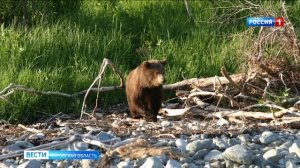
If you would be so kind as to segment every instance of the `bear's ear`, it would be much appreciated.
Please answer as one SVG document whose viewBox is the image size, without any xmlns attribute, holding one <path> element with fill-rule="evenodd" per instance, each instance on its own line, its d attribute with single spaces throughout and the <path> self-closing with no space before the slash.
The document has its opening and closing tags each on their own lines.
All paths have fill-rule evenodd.
<svg viewBox="0 0 300 168">
<path fill-rule="evenodd" d="M 144 61 L 143 64 L 144 67 L 149 68 L 151 63 L 147 61 Z"/>
<path fill-rule="evenodd" d="M 160 63 L 165 66 L 165 65 L 167 61 L 165 60 L 161 60 Z"/>
</svg>

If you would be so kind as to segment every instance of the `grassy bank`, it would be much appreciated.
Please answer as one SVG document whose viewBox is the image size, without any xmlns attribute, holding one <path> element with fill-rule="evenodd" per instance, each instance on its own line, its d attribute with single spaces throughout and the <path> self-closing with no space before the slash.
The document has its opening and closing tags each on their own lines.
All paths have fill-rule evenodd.
<svg viewBox="0 0 300 168">
<path fill-rule="evenodd" d="M 243 44 L 242 37 L 235 37 L 234 35 L 247 29 L 244 19 L 229 21 L 220 26 L 220 22 L 215 22 L 225 11 L 216 10 L 217 5 L 210 1 L 190 1 L 190 7 L 194 16 L 194 20 L 189 18 L 183 1 L 132 1 L 77 1 L 70 5 L 60 6 L 56 12 L 47 13 L 47 6 L 41 6 L 41 11 L 45 11 L 45 17 L 37 15 L 29 26 L 19 25 L 14 25 L 7 19 L 0 29 L 0 88 L 4 88 L 10 83 L 16 83 L 40 90 L 72 93 L 86 89 L 97 75 L 101 62 L 104 57 L 111 59 L 125 75 L 142 61 L 149 59 L 167 59 L 167 83 L 178 81 L 184 78 L 210 76 L 218 75 L 221 66 L 226 66 L 229 71 L 234 72 L 241 65 L 242 61 L 236 51 Z M 58 112 L 79 113 L 82 101 L 82 97 L 71 99 L 30 94 L 19 92 L 9 97 L 8 102 L 0 100 L 0 118 L 14 122 L 30 122 L 35 121 L 42 116 L 47 117 Z M 103 94 L 101 98 L 101 105 L 107 105 L 125 101 L 124 92 L 116 92 L 108 94 Z M 298 29 L 300 23 L 297 13 L 300 13 L 300 2 L 288 2 L 290 16 Z M 104 85 L 118 85 L 118 78 L 109 71 L 104 80 Z M 56 9 L 53 5 L 51 9 Z"/>
</svg>

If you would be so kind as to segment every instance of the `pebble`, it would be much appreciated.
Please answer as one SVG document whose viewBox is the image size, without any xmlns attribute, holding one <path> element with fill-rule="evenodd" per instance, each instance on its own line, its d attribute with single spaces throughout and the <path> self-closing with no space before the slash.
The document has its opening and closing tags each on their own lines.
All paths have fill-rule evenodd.
<svg viewBox="0 0 300 168">
<path fill-rule="evenodd" d="M 6 168 L 15 167 L 17 166 L 11 163 L 6 162 L 4 161 L 5 162 L 0 162 L 0 167 L 2 168 Z"/>
<path fill-rule="evenodd" d="M 224 134 L 212 137 L 206 133 L 198 134 L 194 132 L 191 136 L 183 135 L 176 139 L 170 138 L 164 136 L 152 139 L 147 139 L 154 146 L 158 148 L 163 148 L 167 147 L 174 151 L 181 153 L 184 157 L 170 157 L 169 155 L 160 153 L 152 157 L 145 155 L 135 160 L 125 158 L 116 157 L 111 160 L 111 167 L 122 168 L 131 168 L 135 167 L 150 168 L 201 168 L 205 167 L 214 168 L 223 168 L 227 167 L 238 168 L 274 168 L 293 168 L 300 167 L 300 131 L 296 130 L 291 130 L 274 132 L 264 129 L 256 132 L 252 132 L 248 134 L 241 134 L 230 138 L 228 134 Z M 146 131 L 156 128 L 167 131 L 170 129 L 181 126 L 182 130 L 188 129 L 187 124 L 180 121 L 168 121 L 165 119 L 158 119 L 161 121 L 156 124 L 146 122 L 142 120 L 132 123 L 134 129 L 126 133 L 126 137 L 119 137 L 111 131 L 106 132 L 95 128 L 77 129 L 77 131 L 86 134 L 88 130 L 94 130 L 101 133 L 96 134 L 94 140 L 104 143 L 113 145 L 117 142 L 129 140 L 128 138 L 133 137 L 132 134 L 139 138 L 147 137 Z M 96 167 L 97 161 L 93 160 L 55 160 L 51 161 L 47 160 L 24 160 L 22 156 L 0 162 L 0 168 L 20 168 L 33 167 L 52 168 L 56 167 L 71 168 L 91 168 Z M 18 150 L 22 150 L 33 147 L 38 144 L 31 142 L 31 139 L 21 141 L 17 141 L 13 144 L 10 144 L 1 148 L 0 155 L 4 155 Z M 94 150 L 95 145 L 90 145 L 80 140 L 78 140 L 63 148 L 75 150 Z M 204 128 L 202 123 L 198 121 L 189 121 L 190 129 L 200 128 Z M 74 132 L 74 130 L 67 127 L 61 127 L 64 129 L 58 128 L 53 128 L 61 131 L 58 135 L 65 131 Z M 38 137 L 36 133 L 34 137 L 45 138 L 45 135 Z M 100 153 L 104 154 L 105 150 Z"/>
<path fill-rule="evenodd" d="M 17 168 L 40 168 L 42 165 L 40 161 L 35 160 L 32 160 L 25 162 L 18 166 Z"/>
<path fill-rule="evenodd" d="M 133 168 L 133 166 L 131 162 L 129 161 L 124 161 L 120 162 L 118 165 L 117 163 L 117 168 Z M 84 165 L 83 167 L 85 168 Z"/>
<path fill-rule="evenodd" d="M 20 150 L 21 150 L 23 149 L 18 146 L 20 145 L 12 144 L 7 146 L 2 149 L 2 153 L 9 153 L 14 152 Z"/>
<path fill-rule="evenodd" d="M 211 168 L 220 168 L 225 167 L 225 161 L 223 165 L 221 161 L 216 161 L 214 162 L 213 162 L 209 165 L 211 165 Z"/>
<path fill-rule="evenodd" d="M 250 135 L 248 134 L 241 134 L 236 137 L 242 142 L 245 142 L 250 141 Z"/>
<path fill-rule="evenodd" d="M 261 135 L 261 137 L 259 139 L 261 143 L 265 144 L 269 144 L 277 140 L 278 138 L 278 134 L 274 133 L 270 131 L 264 131 Z"/>
<path fill-rule="evenodd" d="M 218 150 L 214 149 L 215 150 L 211 150 L 208 154 L 205 155 L 204 159 L 205 161 L 220 160 L 222 159 L 222 152 Z"/>
<path fill-rule="evenodd" d="M 165 120 L 161 122 L 161 126 L 163 127 L 167 127 L 171 125 L 171 122 L 166 120 Z"/>
<path fill-rule="evenodd" d="M 47 163 L 46 161 L 46 165 L 45 168 L 56 168 L 57 166 L 58 165 L 50 161 L 48 161 Z"/>
<path fill-rule="evenodd" d="M 165 165 L 169 159 L 167 155 L 165 154 L 163 154 L 159 156 L 156 156 L 161 160 L 162 164 L 164 164 Z"/>
<path fill-rule="evenodd" d="M 120 126 L 121 120 L 117 119 L 115 120 L 114 121 L 111 125 L 112 127 L 117 128 Z"/>
<path fill-rule="evenodd" d="M 205 155 L 209 152 L 207 149 L 202 149 L 198 151 L 197 151 L 193 157 L 194 160 L 202 160 Z"/>
<path fill-rule="evenodd" d="M 97 135 L 98 140 L 103 141 L 107 141 L 112 139 L 116 137 L 111 134 L 112 133 L 101 131 L 98 135 L 98 137 Z"/>
<path fill-rule="evenodd" d="M 293 144 L 289 147 L 289 152 L 291 153 L 295 153 L 298 157 L 299 159 L 300 157 L 300 140 L 295 140 Z"/>
<path fill-rule="evenodd" d="M 210 149 L 212 144 L 212 140 L 210 139 L 205 139 L 203 140 L 196 140 L 187 144 L 186 146 L 186 150 L 190 155 L 194 155 L 197 151 L 201 149 L 205 149 L 209 150 Z"/>
<path fill-rule="evenodd" d="M 232 146 L 239 144 L 240 144 L 240 140 L 236 138 L 232 138 L 228 140 L 229 145 Z"/>
<path fill-rule="evenodd" d="M 294 162 L 293 162 L 290 160 L 288 160 L 285 165 L 286 168 L 297 168 L 297 167 Z"/>
<path fill-rule="evenodd" d="M 180 138 L 181 139 L 177 139 L 175 142 L 176 147 L 178 147 L 179 148 L 181 152 L 185 152 L 186 150 L 187 143 L 186 140 Z"/>
<path fill-rule="evenodd" d="M 181 168 L 181 163 L 178 162 L 178 161 L 172 159 L 168 160 L 168 161 L 165 167 L 166 168 Z"/>
<path fill-rule="evenodd" d="M 74 149 L 77 150 L 87 150 L 89 146 L 87 143 L 79 141 L 77 141 L 73 143 Z"/>
<path fill-rule="evenodd" d="M 23 149 L 34 147 L 35 146 L 31 143 L 26 141 L 17 141 L 14 143 Z"/>
<path fill-rule="evenodd" d="M 284 155 L 280 153 L 278 149 L 270 149 L 272 150 L 268 150 L 265 154 L 264 152 L 263 158 L 267 160 L 272 162 L 276 162 L 284 156 Z"/>
<path fill-rule="evenodd" d="M 223 140 L 219 138 L 213 138 L 213 144 L 214 144 L 220 149 L 225 149 L 229 147 L 230 145 Z"/>
<path fill-rule="evenodd" d="M 228 126 L 229 124 L 228 120 L 224 119 L 225 118 L 220 118 L 217 122 L 217 126 L 223 127 L 224 126 Z"/>
<path fill-rule="evenodd" d="M 149 159 L 148 157 L 144 163 L 140 168 L 162 168 L 164 167 L 160 159 L 156 157 L 149 157 Z"/>
<path fill-rule="evenodd" d="M 253 159 L 253 155 L 251 151 L 244 146 L 242 145 L 237 145 L 230 147 L 225 150 L 222 156 L 225 160 L 229 160 L 242 164 L 251 164 L 251 163 Z"/>
<path fill-rule="evenodd" d="M 289 149 L 289 147 L 294 143 L 291 141 L 287 141 L 285 142 L 278 147 L 280 149 Z"/>
<path fill-rule="evenodd" d="M 31 139 L 38 140 L 36 139 L 42 140 L 46 138 L 44 137 L 46 137 L 44 133 L 36 133 L 38 134 L 34 134 L 29 137 L 29 139 Z"/>
</svg>

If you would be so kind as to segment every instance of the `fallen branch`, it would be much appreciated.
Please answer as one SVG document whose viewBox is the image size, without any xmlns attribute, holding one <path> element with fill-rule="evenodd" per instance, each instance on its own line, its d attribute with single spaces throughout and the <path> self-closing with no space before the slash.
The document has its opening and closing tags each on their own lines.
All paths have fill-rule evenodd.
<svg viewBox="0 0 300 168">
<path fill-rule="evenodd" d="M 125 83 L 124 79 L 121 74 L 116 68 L 112 62 L 109 60 L 110 59 L 104 58 L 102 63 L 100 67 L 99 73 L 98 75 L 92 83 L 85 94 L 82 107 L 81 110 L 81 114 L 80 119 L 82 119 L 83 115 L 84 114 L 88 115 L 92 117 L 94 117 L 94 115 L 95 111 L 98 106 L 98 102 L 100 90 L 101 83 L 102 77 L 105 71 L 107 66 L 110 65 L 112 67 L 113 71 L 119 75 L 120 79 L 120 87 L 124 87 L 124 83 Z M 89 93 L 91 89 L 96 83 L 97 81 L 98 83 L 97 92 L 97 96 L 95 102 L 96 100 L 95 106 L 93 110 L 92 115 L 89 115 L 91 114 L 85 112 L 86 106 L 86 100 Z"/>
<path fill-rule="evenodd" d="M 18 128 L 19 127 L 27 131 L 35 133 L 40 133 L 43 131 L 39 130 L 38 130 L 34 128 L 29 128 L 21 124 L 18 124 Z"/>
<path fill-rule="evenodd" d="M 246 95 L 242 88 L 242 87 L 239 86 L 231 77 L 226 70 L 225 67 L 222 67 L 221 70 L 222 75 L 227 78 L 230 83 L 236 88 L 239 90 L 241 94 Z"/>
<path fill-rule="evenodd" d="M 194 78 L 188 79 L 178 82 L 172 84 L 166 85 L 163 86 L 164 90 L 174 90 L 187 87 L 192 88 L 205 88 L 211 86 L 215 85 L 214 84 L 218 85 L 215 81 L 215 77 L 210 77 L 206 78 Z M 244 75 L 242 74 L 233 74 L 235 75 L 230 75 L 230 77 L 235 83 L 239 83 L 243 81 Z M 228 84 L 230 83 L 228 79 L 225 77 L 219 77 L 220 81 L 220 84 L 225 85 L 223 84 Z"/>
<path fill-rule="evenodd" d="M 98 88 L 92 87 L 82 91 L 71 94 L 62 92 L 50 91 L 41 91 L 31 88 L 25 87 L 25 86 L 12 83 L 10 83 L 7 87 L 0 92 L 0 95 L 2 99 L 7 97 L 13 93 L 17 91 L 29 93 L 33 94 L 37 94 L 49 96 L 58 96 L 70 98 L 73 98 L 81 96 L 89 92 L 106 92 L 119 90 L 123 90 L 125 87 L 124 83 L 121 83 L 120 86 L 103 86 Z M 209 77 L 207 78 L 194 78 L 188 79 L 178 82 L 171 84 L 165 85 L 163 86 L 164 90 L 174 90 L 187 87 L 189 88 L 193 88 L 197 87 L 200 88 L 204 88 L 215 85 L 215 77 Z M 233 75 L 230 75 L 231 79 L 236 83 L 240 83 L 241 82 L 243 78 L 243 74 L 237 74 Z M 231 83 L 224 77 L 219 77 L 220 81 L 220 84 L 216 84 L 218 85 L 222 84 L 222 85 Z M 10 94 L 6 95 L 8 92 L 12 92 Z M 95 82 L 97 78 L 96 78 L 93 83 L 97 83 Z M 122 82 L 125 79 L 121 79 Z"/>
</svg>

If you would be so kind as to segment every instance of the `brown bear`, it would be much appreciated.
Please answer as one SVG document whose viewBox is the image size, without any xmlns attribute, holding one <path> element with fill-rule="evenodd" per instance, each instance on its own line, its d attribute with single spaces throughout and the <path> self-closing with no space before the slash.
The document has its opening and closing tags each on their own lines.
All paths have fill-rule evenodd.
<svg viewBox="0 0 300 168">
<path fill-rule="evenodd" d="M 165 80 L 165 73 L 164 66 L 166 62 L 164 59 L 163 61 L 157 60 L 148 60 L 150 61 L 145 61 L 141 64 L 129 74 L 126 83 L 126 92 L 128 104 L 131 116 L 136 119 L 143 118 L 147 121 L 153 121 L 153 122 L 157 121 L 157 117 L 163 98 L 163 83 Z"/>
</svg>

